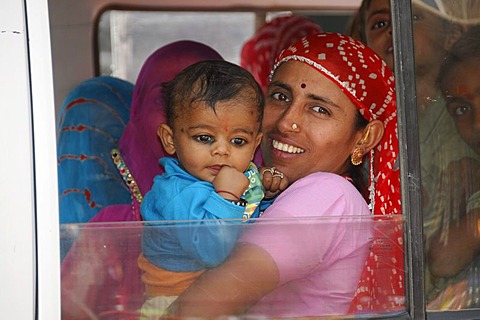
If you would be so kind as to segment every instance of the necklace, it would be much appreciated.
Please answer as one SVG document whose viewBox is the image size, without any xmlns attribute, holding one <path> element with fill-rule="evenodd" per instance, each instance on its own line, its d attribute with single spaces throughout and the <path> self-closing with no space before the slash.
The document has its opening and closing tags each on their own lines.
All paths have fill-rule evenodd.
<svg viewBox="0 0 480 320">
<path fill-rule="evenodd" d="M 122 178 L 126 184 L 130 191 L 132 198 L 132 210 L 135 220 L 141 220 L 139 212 L 139 207 L 142 202 L 143 197 L 135 180 L 123 159 L 120 152 L 117 148 L 113 148 L 111 152 L 111 156 L 116 167 Z"/>
</svg>

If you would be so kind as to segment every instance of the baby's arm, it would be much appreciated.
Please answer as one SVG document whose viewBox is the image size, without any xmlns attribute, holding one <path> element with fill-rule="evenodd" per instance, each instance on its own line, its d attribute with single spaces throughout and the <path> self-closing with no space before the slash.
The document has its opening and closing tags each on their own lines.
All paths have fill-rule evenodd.
<svg viewBox="0 0 480 320">
<path fill-rule="evenodd" d="M 262 181 L 265 191 L 265 198 L 268 199 L 273 198 L 288 187 L 289 183 L 288 178 L 284 176 L 284 174 L 273 167 L 261 167 L 260 170 Z"/>
<path fill-rule="evenodd" d="M 227 200 L 240 200 L 240 198 L 247 188 L 249 184 L 249 180 L 244 173 L 239 171 L 234 168 L 226 166 L 223 166 L 213 181 L 213 185 L 218 194 L 222 197 Z"/>
</svg>

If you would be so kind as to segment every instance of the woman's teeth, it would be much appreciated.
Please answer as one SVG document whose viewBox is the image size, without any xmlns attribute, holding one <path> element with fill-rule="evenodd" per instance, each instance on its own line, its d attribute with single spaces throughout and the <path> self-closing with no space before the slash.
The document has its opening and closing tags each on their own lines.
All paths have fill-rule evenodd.
<svg viewBox="0 0 480 320">
<path fill-rule="evenodd" d="M 280 142 L 274 139 L 272 144 L 275 149 L 285 152 L 294 154 L 298 153 L 302 153 L 306 151 L 305 150 L 297 147 Z"/>
</svg>

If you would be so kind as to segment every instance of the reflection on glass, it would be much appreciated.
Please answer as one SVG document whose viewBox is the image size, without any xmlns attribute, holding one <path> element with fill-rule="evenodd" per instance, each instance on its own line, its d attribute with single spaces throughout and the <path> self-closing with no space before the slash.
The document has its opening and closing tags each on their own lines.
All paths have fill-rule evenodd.
<svg viewBox="0 0 480 320">
<path fill-rule="evenodd" d="M 225 60 L 238 63 L 240 58 L 241 45 L 255 32 L 255 13 L 251 12 L 160 12 L 122 11 L 112 10 L 103 15 L 99 23 L 99 38 L 105 40 L 100 42 L 100 64 L 102 73 L 118 77 L 134 83 L 137 77 L 138 72 L 146 58 L 156 49 L 174 41 L 183 40 L 192 40 L 209 45 L 220 53 Z"/>
<path fill-rule="evenodd" d="M 219 225 L 217 221 L 200 225 L 190 222 L 156 222 L 152 224 L 144 224 L 140 222 L 128 222 L 61 225 L 62 241 L 75 242 L 62 264 L 62 314 L 67 319 L 100 318 L 139 318 L 141 314 L 146 315 L 153 309 L 145 309 L 146 287 L 152 285 L 138 266 L 142 264 L 141 245 L 143 233 L 147 229 L 161 237 L 169 233 L 201 235 L 213 228 L 220 228 L 228 234 L 241 231 L 242 235 L 237 245 L 238 251 L 242 246 L 252 249 L 246 260 L 235 260 L 236 266 L 250 276 L 261 273 L 260 257 L 265 254 L 284 266 L 289 266 L 287 270 L 281 270 L 282 279 L 275 290 L 268 294 L 247 310 L 242 310 L 247 314 L 262 317 L 280 317 L 338 315 L 345 314 L 356 290 L 362 268 L 374 242 L 378 259 L 377 271 L 386 274 L 391 273 L 391 262 L 395 249 L 395 242 L 388 238 L 389 231 L 404 226 L 399 216 L 384 216 L 380 219 L 362 216 L 300 219 L 260 219 L 253 223 Z M 201 299 L 181 303 L 197 303 L 199 308 L 206 305 Z M 301 254 L 295 244 L 303 245 L 307 254 Z M 406 310 L 385 310 L 390 316 Z M 175 255 L 158 257 L 173 262 Z M 272 235 L 283 235 L 282 242 Z M 218 278 L 218 286 L 226 285 Z M 390 299 L 405 299 L 397 296 Z M 285 262 L 278 261 L 280 255 Z M 232 262 L 227 259 L 224 265 Z M 188 263 L 182 260 L 177 263 Z"/>
<path fill-rule="evenodd" d="M 460 124 L 460 116 L 451 113 L 463 113 L 467 108 L 464 101 L 456 107 L 452 106 L 453 96 L 466 95 L 476 92 L 472 87 L 467 93 L 465 81 L 461 83 L 450 83 L 450 92 L 441 91 L 438 85 L 439 71 L 450 50 L 457 51 L 452 45 L 465 31 L 480 22 L 480 2 L 473 0 L 412 0 L 412 12 L 415 58 L 416 83 L 420 152 L 422 203 L 426 259 L 426 301 L 428 310 L 457 309 L 479 306 L 476 302 L 480 288 L 478 282 L 476 257 L 480 251 L 478 240 L 478 227 L 476 217 L 478 193 L 480 189 L 480 157 L 472 139 L 473 130 L 468 130 L 465 123 Z M 394 67 L 392 25 L 389 0 L 363 1 L 351 25 L 350 34 L 361 40 L 379 54 L 392 69 Z M 473 112 L 462 118 L 470 120 L 470 128 L 479 124 L 479 120 L 474 120 Z M 475 63 L 469 61 L 468 66 L 471 75 L 474 71 Z M 478 43 L 478 39 L 471 39 L 466 43 Z M 450 80 L 455 80 L 450 76 L 446 76 Z"/>
<path fill-rule="evenodd" d="M 440 69 L 446 58 L 455 51 L 455 41 L 480 18 L 480 6 L 478 2 L 468 1 L 421 1 L 413 0 L 413 24 L 417 87 L 417 101 L 418 105 L 424 228 L 427 260 L 426 267 L 426 301 L 428 310 L 457 309 L 476 307 L 472 299 L 479 288 L 474 279 L 469 289 L 465 284 L 466 278 L 477 278 L 475 257 L 478 253 L 477 225 L 472 210 L 467 209 L 471 197 L 480 190 L 480 171 L 479 155 L 473 151 L 459 134 L 451 114 L 447 107 L 452 93 L 459 94 L 458 84 L 450 83 L 456 90 L 448 92 L 438 86 Z"/>
<path fill-rule="evenodd" d="M 480 123 L 480 104 L 478 104 L 480 59 L 480 25 L 475 26 L 466 26 L 467 31 L 461 34 L 448 50 L 445 60 L 441 66 L 438 78 L 438 85 L 445 103 L 442 107 L 449 115 L 449 120 L 454 124 L 463 145 L 468 145 L 470 153 L 465 155 L 461 158 L 448 164 L 446 176 L 441 187 L 453 189 L 450 193 L 444 191 L 444 202 L 439 202 L 445 206 L 440 208 L 442 215 L 437 217 L 438 224 L 436 232 L 432 237 L 428 249 L 428 260 L 429 270 L 432 276 L 434 288 L 430 296 L 433 300 L 429 303 L 428 308 L 433 310 L 475 308 L 480 307 L 480 259 L 478 255 L 480 251 L 478 214 L 480 213 L 480 166 L 477 158 L 480 153 L 480 137 L 479 133 Z"/>
</svg>

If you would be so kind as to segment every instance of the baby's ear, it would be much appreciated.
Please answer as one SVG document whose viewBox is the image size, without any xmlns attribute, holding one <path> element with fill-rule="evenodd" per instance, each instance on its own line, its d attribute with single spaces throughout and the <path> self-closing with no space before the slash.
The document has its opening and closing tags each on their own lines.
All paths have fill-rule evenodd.
<svg viewBox="0 0 480 320">
<path fill-rule="evenodd" d="M 174 155 L 176 151 L 174 141 L 173 131 L 171 127 L 167 124 L 160 124 L 158 128 L 157 133 L 158 137 L 159 137 L 165 151 L 170 155 Z"/>
</svg>

